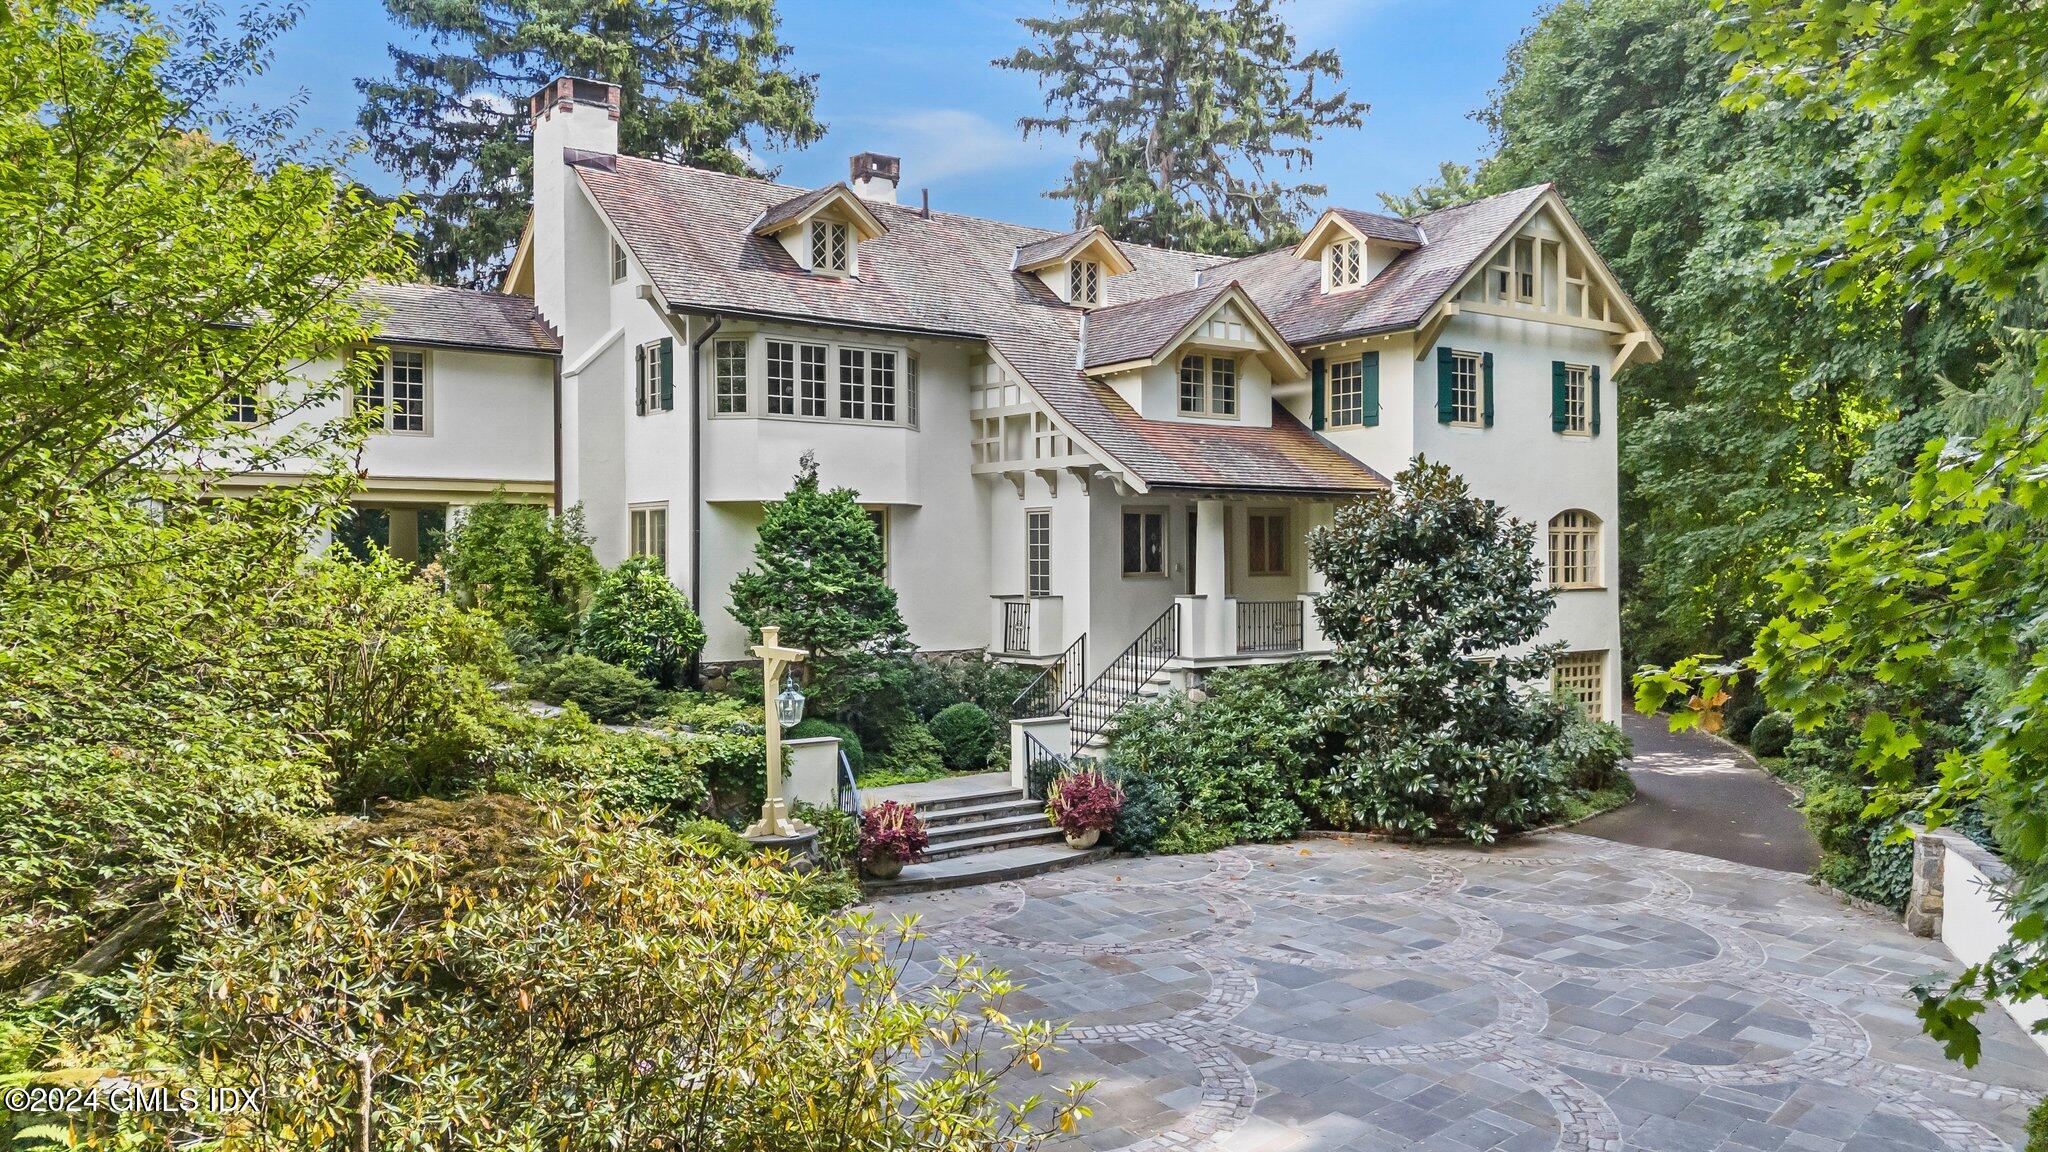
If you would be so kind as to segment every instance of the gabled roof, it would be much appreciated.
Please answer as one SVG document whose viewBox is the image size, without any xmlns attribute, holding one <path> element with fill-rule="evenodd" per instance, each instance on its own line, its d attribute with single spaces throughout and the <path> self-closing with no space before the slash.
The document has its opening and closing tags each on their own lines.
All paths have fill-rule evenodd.
<svg viewBox="0 0 2048 1152">
<path fill-rule="evenodd" d="M 1341 235 L 1411 249 L 1423 246 L 1424 236 L 1415 224 L 1405 219 L 1345 208 L 1333 207 L 1326 210 L 1310 228 L 1293 250 L 1298 259 L 1312 259 L 1333 239 Z"/>
<path fill-rule="evenodd" d="M 369 307 L 380 320 L 378 340 L 387 342 L 542 355 L 559 353 L 561 340 L 540 315 L 529 297 L 414 283 L 370 283 L 351 296 Z"/>
<path fill-rule="evenodd" d="M 1089 372 L 1161 361 L 1190 339 L 1196 327 L 1226 304 L 1234 304 L 1265 346 L 1262 356 L 1279 380 L 1305 380 L 1309 370 L 1241 286 L 1233 281 L 1095 311 L 1084 325 L 1082 367 Z"/>
<path fill-rule="evenodd" d="M 1098 225 L 1086 229 L 1057 235 L 1019 245 L 1016 249 L 1012 265 L 1018 272 L 1029 272 L 1073 259 L 1092 249 L 1113 275 L 1120 275 L 1133 271 L 1134 265 L 1104 229 Z"/>
<path fill-rule="evenodd" d="M 887 228 L 844 182 L 804 193 L 773 205 L 764 210 L 751 229 L 755 235 L 768 236 L 801 225 L 816 216 L 834 210 L 848 216 L 861 240 L 873 240 L 886 233 Z"/>
</svg>

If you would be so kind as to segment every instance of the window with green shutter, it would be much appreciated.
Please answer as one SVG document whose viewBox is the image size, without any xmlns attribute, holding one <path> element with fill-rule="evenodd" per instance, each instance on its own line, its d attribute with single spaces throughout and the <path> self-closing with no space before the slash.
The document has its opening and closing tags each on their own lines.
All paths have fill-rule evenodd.
<svg viewBox="0 0 2048 1152">
<path fill-rule="evenodd" d="M 1439 423 L 1452 424 L 1455 418 L 1455 366 L 1453 349 L 1441 345 L 1437 350 L 1437 418 Z"/>
<path fill-rule="evenodd" d="M 1380 352 L 1370 351 L 1363 355 L 1361 363 L 1363 379 L 1363 423 L 1369 427 L 1378 426 L 1380 419 Z"/>
<path fill-rule="evenodd" d="M 1324 431 L 1326 419 L 1326 368 L 1324 359 L 1313 359 L 1311 366 L 1311 428 L 1316 431 Z"/>
</svg>

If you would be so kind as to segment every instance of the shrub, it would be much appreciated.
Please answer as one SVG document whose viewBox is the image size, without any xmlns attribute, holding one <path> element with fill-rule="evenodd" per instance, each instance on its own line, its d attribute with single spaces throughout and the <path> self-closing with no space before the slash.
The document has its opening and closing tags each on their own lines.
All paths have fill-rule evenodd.
<svg viewBox="0 0 2048 1152">
<path fill-rule="evenodd" d="M 635 673 L 583 653 L 560 658 L 540 668 L 532 688 L 535 698 L 554 704 L 574 704 L 592 718 L 604 723 L 625 724 L 652 713 L 660 703 L 660 695 L 655 686 Z"/>
<path fill-rule="evenodd" d="M 866 761 L 862 742 L 851 728 L 831 721 L 820 719 L 806 719 L 789 729 L 785 737 L 789 739 L 803 739 L 829 736 L 838 738 L 852 770 L 858 779 L 864 770 Z"/>
<path fill-rule="evenodd" d="M 929 724 L 945 709 L 962 701 L 980 706 L 999 726 L 1013 719 L 1012 704 L 1036 677 L 1041 670 L 978 656 L 957 657 L 921 656 L 912 659 L 902 682 L 903 704 L 919 719 Z"/>
<path fill-rule="evenodd" d="M 2024 1152 L 2048 1152 L 2048 1098 L 2044 1098 L 2032 1110 L 2029 1114 L 2027 1126 L 2027 1142 Z"/>
<path fill-rule="evenodd" d="M 1047 816 L 1068 835 L 1075 836 L 1091 831 L 1108 831 L 1114 827 L 1124 799 L 1121 789 L 1105 773 L 1084 767 L 1057 777 L 1048 788 Z"/>
<path fill-rule="evenodd" d="M 1619 726 L 1588 718 L 1576 697 L 1548 697 L 1536 704 L 1553 730 L 1548 741 L 1548 752 L 1558 766 L 1564 783 L 1572 789 L 1589 792 L 1615 788 L 1628 779 L 1621 762 L 1633 756 L 1633 743 Z"/>
<path fill-rule="evenodd" d="M 862 781 L 863 787 L 873 780 L 874 786 L 944 778 L 948 773 L 938 741 L 923 725 L 906 721 L 889 732 L 883 749 L 868 758 L 868 779 Z"/>
<path fill-rule="evenodd" d="M 1760 698 L 1752 696 L 1728 714 L 1722 734 L 1735 742 L 1746 745 L 1750 744 L 1755 725 L 1770 712 L 1767 706 Z"/>
<path fill-rule="evenodd" d="M 674 833 L 678 840 L 698 846 L 714 859 L 742 859 L 751 854 L 752 845 L 728 825 L 714 820 L 698 819 L 682 822 L 675 826 Z"/>
<path fill-rule="evenodd" d="M 681 590 L 669 579 L 659 560 L 648 555 L 630 558 L 601 579 L 581 627 L 580 649 L 602 660 L 630 670 L 664 688 L 675 688 L 682 668 L 702 649 L 706 638 L 701 623 Z"/>
<path fill-rule="evenodd" d="M 847 870 L 857 866 L 860 840 L 860 821 L 851 813 L 837 807 L 824 807 L 803 802 L 791 805 L 792 816 L 819 829 L 818 848 L 823 865 L 832 870 Z"/>
<path fill-rule="evenodd" d="M 1823 852 L 1858 859 L 1863 857 L 1867 831 L 1861 818 L 1868 801 L 1862 789 L 1847 783 L 1829 783 L 1811 789 L 1807 792 L 1802 810 L 1808 825 Z"/>
<path fill-rule="evenodd" d="M 907 989 L 888 957 L 907 947 L 899 935 L 856 920 L 820 924 L 803 906 L 811 880 L 758 862 L 705 859 L 647 825 L 553 818 L 526 850 L 535 864 L 518 883 L 471 889 L 449 901 L 446 872 L 430 855 L 406 851 L 325 858 L 297 868 L 194 875 L 181 898 L 196 926 L 182 941 L 186 963 L 138 971 L 130 1021 L 106 1041 L 66 1046 L 66 1064 L 144 1068 L 164 1090 L 263 1087 L 291 1105 L 240 1113 L 90 1113 L 85 1140 L 144 1148 L 197 1141 L 269 1147 L 354 1146 L 360 1080 L 336 1073 L 337 1053 L 376 1052 L 374 1120 L 378 1147 L 447 1147 L 452 1116 L 489 1116 L 498 1146 L 588 1152 L 617 1147 L 621 1132 L 657 1133 L 676 1147 L 1027 1149 L 1064 1122 L 1038 1115 L 1021 1131 L 1011 1118 L 1006 1069 L 1037 1064 L 1055 1036 L 1050 1024 L 1009 1022 L 1001 976 L 949 966 L 933 988 Z M 842 1108 L 791 1108 L 828 1082 Z"/>
<path fill-rule="evenodd" d="M 1749 745 L 1752 752 L 1759 757 L 1775 757 L 1784 756 L 1795 734 L 1793 720 L 1789 714 L 1782 712 L 1770 712 L 1757 721 L 1750 733 Z"/>
<path fill-rule="evenodd" d="M 1163 855 L 1198 854 L 1215 851 L 1238 842 L 1231 829 L 1211 823 L 1192 813 L 1184 813 L 1173 820 L 1154 845 L 1154 850 Z"/>
<path fill-rule="evenodd" d="M 925 825 L 913 806 L 895 801 L 885 801 L 862 812 L 858 856 L 862 862 L 881 860 L 896 860 L 907 864 L 922 859 L 929 840 Z"/>
<path fill-rule="evenodd" d="M 1122 791 L 1124 799 L 1110 832 L 1111 841 L 1122 850 L 1134 852 L 1150 851 L 1166 831 L 1176 809 L 1176 799 L 1172 789 L 1148 772 L 1121 768 L 1112 763 L 1103 769 Z"/>
<path fill-rule="evenodd" d="M 656 814 L 666 823 L 711 811 L 714 780 L 726 785 L 737 772 L 759 776 L 765 747 L 761 737 L 736 734 L 717 737 L 674 737 L 650 731 L 605 729 L 576 711 L 550 718 L 509 711 L 492 722 L 490 738 L 479 757 L 493 787 L 529 792 L 587 796 L 609 808 Z M 754 790 L 757 795 L 766 785 L 762 781 Z"/>
<path fill-rule="evenodd" d="M 1000 741 L 1000 734 L 989 713 L 975 703 L 959 702 L 943 709 L 930 721 L 929 730 L 939 745 L 945 766 L 957 770 L 981 770 L 987 766 Z"/>
<path fill-rule="evenodd" d="M 1498 504 L 1473 497 L 1464 481 L 1448 469 L 1420 458 L 1395 478 L 1395 495 L 1339 506 L 1333 526 L 1310 533 L 1309 555 L 1329 586 L 1315 601 L 1316 615 L 1336 647 L 1337 687 L 1317 709 L 1332 732 L 1335 767 L 1314 786 L 1325 811 L 1342 812 L 1370 828 L 1421 836 L 1458 835 L 1484 844 L 1504 829 L 1528 826 L 1554 809 L 1560 785 L 1552 759 L 1537 743 L 1542 721 L 1515 686 L 1548 678 L 1560 650 L 1558 645 L 1527 646 L 1541 634 L 1556 596 L 1544 583 L 1532 526 L 1511 518 Z M 1481 661 L 1478 653 L 1514 653 Z"/>
<path fill-rule="evenodd" d="M 751 702 L 731 697 L 683 692 L 672 694 L 662 706 L 654 721 L 662 727 L 685 733 L 735 733 L 758 735 L 762 734 L 763 716 L 761 703 L 757 700 Z"/>
<path fill-rule="evenodd" d="M 500 493 L 467 509 L 445 540 L 439 560 L 459 601 L 480 609 L 503 626 L 511 645 L 525 655 L 554 655 L 567 649 L 575 633 L 578 617 L 601 571 L 592 553 L 579 506 L 555 517 L 539 506 L 508 503 Z"/>
</svg>

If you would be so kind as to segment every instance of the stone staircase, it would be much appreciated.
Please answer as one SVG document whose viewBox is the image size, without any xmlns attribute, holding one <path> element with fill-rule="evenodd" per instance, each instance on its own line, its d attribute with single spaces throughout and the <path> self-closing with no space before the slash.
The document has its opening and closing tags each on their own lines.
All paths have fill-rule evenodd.
<svg viewBox="0 0 2048 1152">
<path fill-rule="evenodd" d="M 1070 715 L 1087 715 L 1091 706 L 1113 715 L 1134 704 L 1155 698 L 1167 692 L 1171 686 L 1171 676 L 1162 668 L 1135 685 L 1129 680 L 1119 682 L 1107 674 L 1092 683 L 1078 695 Z M 1099 758 L 1107 752 L 1109 728 L 1105 728 L 1082 739 L 1076 738 L 1074 755 Z"/>
<path fill-rule="evenodd" d="M 1086 863 L 1108 855 L 1107 848 L 1078 850 L 1068 847 L 1060 830 L 1047 819 L 1043 802 L 1029 799 L 1021 789 L 1009 786 L 1007 774 L 978 778 L 987 782 L 972 790 L 909 799 L 926 825 L 929 839 L 925 860 L 906 866 L 899 876 L 888 881 L 865 880 L 865 888 L 872 894 L 926 891 L 1016 879 Z M 886 788 L 862 794 L 866 804 L 888 799 Z"/>
</svg>

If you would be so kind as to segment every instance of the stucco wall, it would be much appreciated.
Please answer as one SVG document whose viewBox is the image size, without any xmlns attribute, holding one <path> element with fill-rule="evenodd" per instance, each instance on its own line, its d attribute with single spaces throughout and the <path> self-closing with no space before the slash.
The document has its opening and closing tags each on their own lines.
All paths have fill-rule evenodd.
<svg viewBox="0 0 2048 1152">
<path fill-rule="evenodd" d="M 1940 837 L 1945 854 L 1942 869 L 1941 941 L 1964 964 L 1977 965 L 1988 958 L 2010 937 L 2010 924 L 1997 902 L 2011 873 L 1986 851 L 1955 833 L 1941 833 Z M 2037 1000 L 2019 1004 L 2001 1000 L 2000 1005 L 2027 1030 L 2035 1044 L 2048 1053 L 2048 1035 L 2030 1031 L 2036 1022 L 2048 1017 L 2048 1003 Z"/>
</svg>

